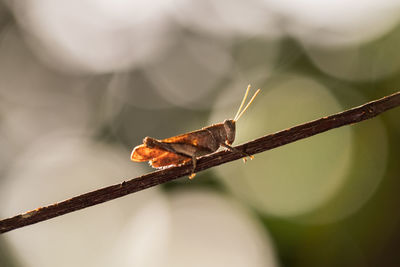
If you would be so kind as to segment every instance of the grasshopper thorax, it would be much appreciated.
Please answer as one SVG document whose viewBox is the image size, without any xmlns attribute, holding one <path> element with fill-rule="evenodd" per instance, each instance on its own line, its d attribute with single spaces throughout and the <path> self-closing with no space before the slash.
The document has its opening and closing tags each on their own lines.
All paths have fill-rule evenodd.
<svg viewBox="0 0 400 267">
<path fill-rule="evenodd" d="M 229 146 L 230 145 L 234 142 L 235 138 L 235 121 L 233 120 L 225 120 L 223 123 L 226 135 L 226 142 Z"/>
</svg>

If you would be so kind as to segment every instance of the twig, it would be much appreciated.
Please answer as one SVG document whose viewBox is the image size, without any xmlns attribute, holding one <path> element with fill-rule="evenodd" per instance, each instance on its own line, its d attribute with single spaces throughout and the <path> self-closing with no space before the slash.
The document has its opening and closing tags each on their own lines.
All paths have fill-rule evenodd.
<svg viewBox="0 0 400 267">
<path fill-rule="evenodd" d="M 28 225 L 43 221 L 75 211 L 89 207 L 164 183 L 191 174 L 192 168 L 191 164 L 180 166 L 154 172 L 114 185 L 103 188 L 84 194 L 80 195 L 64 201 L 40 208 L 9 218 L 0 221 L 0 233 L 4 233 Z M 339 127 L 355 123 L 375 117 L 381 113 L 400 105 L 400 91 L 389 96 L 370 102 L 358 107 L 339 113 L 312 121 L 301 125 L 259 138 L 236 147 L 237 149 L 249 154 L 256 154 L 268 150 Z M 241 154 L 228 151 L 223 151 L 202 157 L 198 161 L 196 171 L 197 172 L 232 161 L 242 158 Z"/>
</svg>

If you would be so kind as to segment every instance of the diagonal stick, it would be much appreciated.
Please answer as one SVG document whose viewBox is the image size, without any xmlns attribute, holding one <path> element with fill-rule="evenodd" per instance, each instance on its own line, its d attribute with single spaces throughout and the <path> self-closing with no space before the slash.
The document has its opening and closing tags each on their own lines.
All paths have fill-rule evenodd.
<svg viewBox="0 0 400 267">
<path fill-rule="evenodd" d="M 192 173 L 192 168 L 191 164 L 181 166 L 153 172 L 115 185 L 106 187 L 84 194 L 44 207 L 8 218 L 0 221 L 0 233 L 4 233 L 12 230 L 43 221 L 108 201 L 139 191 L 174 180 Z M 400 91 L 393 94 L 349 110 L 325 117 L 265 136 L 235 147 L 236 149 L 248 154 L 254 154 L 259 153 L 303 139 L 332 129 L 370 119 L 390 109 L 400 106 Z M 241 154 L 228 151 L 221 151 L 199 158 L 197 163 L 196 172 L 242 158 Z"/>
</svg>

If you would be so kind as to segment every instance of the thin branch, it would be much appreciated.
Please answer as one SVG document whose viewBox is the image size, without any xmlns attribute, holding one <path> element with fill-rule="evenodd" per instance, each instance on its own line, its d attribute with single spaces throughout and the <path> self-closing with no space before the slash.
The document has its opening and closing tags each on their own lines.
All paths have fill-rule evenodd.
<svg viewBox="0 0 400 267">
<path fill-rule="evenodd" d="M 80 195 L 64 201 L 40 208 L 9 218 L 0 221 L 0 233 L 4 233 L 28 225 L 43 221 L 75 211 L 89 207 L 164 183 L 191 174 L 192 168 L 191 164 L 181 166 L 153 172 L 121 183 L 103 188 L 84 194 Z M 372 118 L 386 111 L 395 107 L 400 106 L 400 92 L 397 93 L 346 111 L 312 121 L 301 125 L 259 138 L 236 147 L 237 149 L 249 154 L 257 154 L 305 138 L 339 127 L 355 123 Z M 221 151 L 198 159 L 196 171 L 197 172 L 232 161 L 242 158 L 241 154 L 228 151 Z"/>
</svg>

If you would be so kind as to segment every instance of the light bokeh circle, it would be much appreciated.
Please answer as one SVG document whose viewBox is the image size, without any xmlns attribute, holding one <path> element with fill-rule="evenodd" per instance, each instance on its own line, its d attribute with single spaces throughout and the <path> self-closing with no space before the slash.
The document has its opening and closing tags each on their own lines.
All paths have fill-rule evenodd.
<svg viewBox="0 0 400 267">
<path fill-rule="evenodd" d="M 400 44 L 400 28 L 397 28 L 396 30 L 372 42 L 364 44 L 357 44 L 345 46 L 333 47 L 320 47 L 306 41 L 302 42 L 305 51 L 308 55 L 313 63 L 322 71 L 330 75 L 344 80 L 357 81 L 375 81 L 393 75 L 399 71 L 400 67 L 400 57 L 397 51 Z"/>
<path fill-rule="evenodd" d="M 350 126 L 353 131 L 353 156 L 351 160 L 351 167 L 348 172 L 346 182 L 332 200 L 326 203 L 311 213 L 296 219 L 299 221 L 317 224 L 334 222 L 349 216 L 361 208 L 370 198 L 375 192 L 385 174 L 387 164 L 389 145 L 387 131 L 380 115 L 370 120 Z M 351 107 L 355 105 L 354 103 L 364 103 L 368 101 L 363 97 L 354 89 L 345 87 L 340 89 L 334 90 L 336 94 L 347 107 Z"/>
<path fill-rule="evenodd" d="M 353 1 L 337 0 L 324 1 L 306 0 L 284 0 L 280 1 L 266 0 L 261 0 L 271 12 L 282 19 L 283 23 L 280 24 L 284 31 L 299 40 L 313 44 L 328 47 L 334 47 L 346 45 L 358 44 L 368 42 L 380 36 L 395 26 L 399 21 L 400 6 L 398 0 L 357 0 Z"/>
<path fill-rule="evenodd" d="M 0 189 L 0 217 L 5 218 L 40 207 L 46 206 L 111 184 L 122 182 L 124 178 L 137 176 L 141 173 L 140 168 L 129 163 L 129 154 L 118 148 L 94 143 L 78 135 L 62 133 L 49 135 L 26 149 L 25 153 L 20 153 L 19 160 L 12 166 L 6 178 L 2 181 Z M 136 212 L 143 202 L 152 201 L 160 196 L 158 190 L 148 190 L 140 193 L 75 212 L 13 231 L 4 236 L 4 240 L 14 253 L 13 254 L 24 267 L 77 266 L 111 266 L 103 264 L 120 230 L 127 218 Z"/>
<path fill-rule="evenodd" d="M 224 266 L 275 267 L 277 263 L 273 244 L 268 235 L 252 214 L 231 198 L 211 191 L 201 190 L 179 190 L 169 194 L 166 202 L 160 203 L 156 206 L 152 203 L 143 203 L 143 209 L 126 226 L 120 236 L 120 240 L 115 248 L 113 263 L 119 266 L 179 267 L 190 266 L 196 267 L 205 266 L 213 267 Z M 152 213 L 151 208 L 156 208 Z"/>
<path fill-rule="evenodd" d="M 249 162 L 245 165 L 240 161 L 224 165 L 217 169 L 223 181 L 230 190 L 259 210 L 264 213 L 279 216 L 295 216 L 307 213 L 317 208 L 331 199 L 340 189 L 346 179 L 352 156 L 352 128 L 341 128 L 334 131 L 328 132 L 303 140 L 257 155 L 254 160 Z M 324 85 L 305 77 L 288 75 L 277 81 L 267 89 L 263 90 L 252 106 L 237 124 L 237 138 L 234 144 L 239 144 L 252 139 L 337 112 L 343 109 L 337 100 Z M 234 113 L 233 107 L 228 110 L 216 110 L 212 117 L 212 121 L 221 120 L 224 114 Z"/>
<path fill-rule="evenodd" d="M 145 1 L 76 1 L 72 0 L 55 2 L 46 0 L 34 1 L 26 0 L 24 1 L 13 1 L 11 6 L 18 23 L 23 30 L 27 32 L 26 39 L 34 52 L 45 62 L 55 68 L 69 72 L 100 73 L 126 69 L 147 63 L 155 59 L 167 50 L 168 46 L 175 41 L 170 37 L 173 32 L 169 17 L 176 4 L 176 0 L 151 2 Z"/>
</svg>

